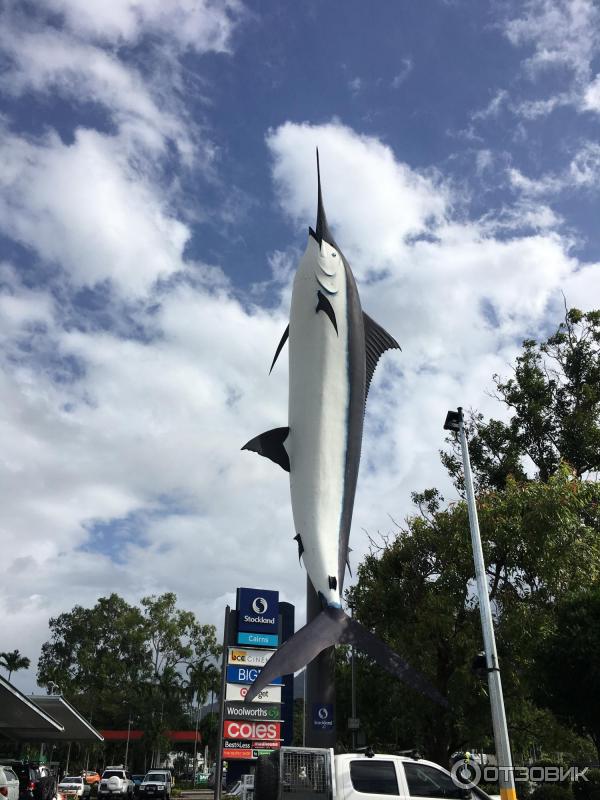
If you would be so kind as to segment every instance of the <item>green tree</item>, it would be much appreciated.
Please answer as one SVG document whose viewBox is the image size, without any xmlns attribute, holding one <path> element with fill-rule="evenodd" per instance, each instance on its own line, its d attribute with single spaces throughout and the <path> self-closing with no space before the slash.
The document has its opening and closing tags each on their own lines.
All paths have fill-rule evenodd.
<svg viewBox="0 0 600 800">
<path fill-rule="evenodd" d="M 417 747 L 443 763 L 452 750 L 489 740 L 491 729 L 486 685 L 470 672 L 472 659 L 483 647 L 466 506 L 463 502 L 444 508 L 440 494 L 433 489 L 413 496 L 420 512 L 407 520 L 406 525 L 374 547 L 358 569 L 358 582 L 348 595 L 359 620 L 387 641 L 415 667 L 428 676 L 451 705 L 447 711 L 388 678 L 361 656 L 358 670 L 361 677 L 360 713 L 371 744 Z M 524 751 L 532 739 L 529 723 L 538 712 L 530 696 L 534 644 L 549 624 L 555 603 L 582 584 L 600 577 L 600 485 L 580 480 L 565 466 L 546 482 L 518 483 L 509 477 L 504 490 L 482 492 L 479 496 L 479 518 L 502 667 L 509 723 L 516 751 Z M 537 742 L 551 729 L 556 739 L 556 723 L 538 731 Z"/>
<path fill-rule="evenodd" d="M 51 637 L 43 646 L 38 664 L 38 683 L 45 686 L 52 680 L 60 686 L 64 694 L 78 700 L 76 704 L 100 726 L 127 724 L 129 699 L 137 697 L 140 685 L 151 678 L 150 648 L 147 639 L 146 623 L 140 609 L 127 603 L 124 599 L 113 593 L 108 597 L 100 598 L 93 608 L 85 608 L 79 605 L 49 621 Z"/>
<path fill-rule="evenodd" d="M 562 461 L 568 464 L 577 477 L 600 471 L 600 310 L 585 312 L 572 308 L 566 312 L 564 320 L 552 336 L 540 343 L 532 339 L 523 342 L 523 350 L 517 358 L 512 377 L 504 380 L 495 374 L 496 397 L 512 413 L 508 423 L 493 419 L 486 421 L 481 414 L 472 413 L 468 422 L 470 453 L 476 485 L 482 489 L 503 488 L 509 475 L 521 480 L 526 479 L 525 464 L 529 458 L 536 469 L 536 479 L 547 482 Z M 456 438 L 451 436 L 447 441 L 451 446 L 450 452 L 441 452 L 442 460 L 459 489 L 463 490 L 460 454 Z"/>
<path fill-rule="evenodd" d="M 192 612 L 177 608 L 177 598 L 173 593 L 143 598 L 140 606 L 131 605 L 115 593 L 99 599 L 93 608 L 75 607 L 70 611 L 50 620 L 51 639 L 43 645 L 38 667 L 38 682 L 43 685 L 53 681 L 100 727 L 126 727 L 130 714 L 147 733 L 146 740 L 156 747 L 162 746 L 162 733 L 166 728 L 190 725 L 188 668 L 193 671 L 195 690 L 208 681 L 214 670 L 213 660 L 220 654 L 214 626 L 200 624 Z"/>
<path fill-rule="evenodd" d="M 18 649 L 13 650 L 15 651 L 4 652 L 0 652 L 0 666 L 7 670 L 8 674 L 8 680 L 10 680 L 12 673 L 24 669 L 28 669 L 30 665 L 30 658 L 21 655 Z"/>
<path fill-rule="evenodd" d="M 600 588 L 596 587 L 559 602 L 553 627 L 540 645 L 536 660 L 537 690 L 537 699 L 561 719 L 575 726 L 581 733 L 591 736 L 600 760 Z"/>
</svg>

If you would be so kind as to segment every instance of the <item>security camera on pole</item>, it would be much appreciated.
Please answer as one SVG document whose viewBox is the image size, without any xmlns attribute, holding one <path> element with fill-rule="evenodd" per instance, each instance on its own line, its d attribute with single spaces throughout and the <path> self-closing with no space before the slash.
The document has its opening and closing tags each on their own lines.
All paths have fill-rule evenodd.
<svg viewBox="0 0 600 800">
<path fill-rule="evenodd" d="M 488 589 L 487 579 L 480 534 L 467 440 L 465 432 L 462 408 L 458 407 L 457 411 L 448 411 L 443 429 L 458 432 L 461 448 L 470 527 L 485 652 L 494 737 L 499 770 L 499 780 L 501 800 L 516 800 L 516 794 L 502 689 Z"/>
</svg>

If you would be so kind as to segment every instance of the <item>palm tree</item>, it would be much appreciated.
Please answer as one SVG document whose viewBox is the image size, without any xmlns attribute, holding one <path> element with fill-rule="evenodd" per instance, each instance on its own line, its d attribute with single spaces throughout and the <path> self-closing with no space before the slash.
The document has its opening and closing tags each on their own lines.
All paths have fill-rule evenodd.
<svg viewBox="0 0 600 800">
<path fill-rule="evenodd" d="M 8 680 L 10 680 L 12 673 L 24 669 L 28 669 L 31 663 L 29 658 L 21 655 L 17 648 L 13 651 L 9 652 L 0 652 L 0 666 L 7 670 L 8 674 Z"/>
</svg>

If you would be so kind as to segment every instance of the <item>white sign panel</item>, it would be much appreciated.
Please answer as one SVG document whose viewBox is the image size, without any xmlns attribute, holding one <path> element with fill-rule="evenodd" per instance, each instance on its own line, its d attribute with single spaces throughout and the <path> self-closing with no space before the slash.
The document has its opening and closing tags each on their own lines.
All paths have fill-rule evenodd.
<svg viewBox="0 0 600 800">
<path fill-rule="evenodd" d="M 270 703 L 281 703 L 281 686 L 268 686 L 259 692 L 253 702 Z M 227 683 L 226 688 L 226 701 L 244 700 L 249 689 L 249 685 Z"/>
<path fill-rule="evenodd" d="M 229 647 L 229 665 L 245 665 L 257 667 L 264 667 L 268 660 L 277 651 L 273 650 L 256 649 L 237 647 Z"/>
</svg>

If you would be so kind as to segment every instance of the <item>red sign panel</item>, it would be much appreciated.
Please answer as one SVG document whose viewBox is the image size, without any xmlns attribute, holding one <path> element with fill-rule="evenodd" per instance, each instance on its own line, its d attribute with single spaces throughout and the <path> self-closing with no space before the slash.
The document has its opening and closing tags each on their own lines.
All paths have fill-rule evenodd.
<svg viewBox="0 0 600 800">
<path fill-rule="evenodd" d="M 263 750 L 270 749 L 279 749 L 281 746 L 281 740 L 269 740 L 267 741 L 253 741 L 252 744 L 253 749 Z"/>
<path fill-rule="evenodd" d="M 252 750 L 235 750 L 224 748 L 222 752 L 222 758 L 226 760 L 241 759 L 251 759 L 255 758 L 254 751 Z"/>
<path fill-rule="evenodd" d="M 281 739 L 280 733 L 281 723 L 227 720 L 224 723 L 224 737 L 228 739 L 275 740 Z"/>
</svg>

